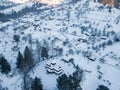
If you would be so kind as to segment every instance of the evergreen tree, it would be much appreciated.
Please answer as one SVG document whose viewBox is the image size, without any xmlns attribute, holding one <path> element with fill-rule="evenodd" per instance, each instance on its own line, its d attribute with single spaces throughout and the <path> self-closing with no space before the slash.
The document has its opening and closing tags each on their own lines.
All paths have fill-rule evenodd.
<svg viewBox="0 0 120 90">
<path fill-rule="evenodd" d="M 103 85 L 99 85 L 97 89 L 95 90 L 111 90 L 109 88 Z"/>
<path fill-rule="evenodd" d="M 17 44 L 20 40 L 20 36 L 18 35 L 14 35 L 13 37 L 16 43 L 17 41 Z"/>
<path fill-rule="evenodd" d="M 59 51 L 59 55 L 63 55 L 63 48 L 60 48 Z"/>
<path fill-rule="evenodd" d="M 80 85 L 80 81 L 82 80 L 83 72 L 82 70 L 77 69 L 77 71 L 75 71 L 71 76 L 70 74 L 68 78 L 66 74 L 61 75 L 63 76 L 58 77 L 57 82 L 57 86 L 58 90 L 82 90 L 81 86 Z"/>
<path fill-rule="evenodd" d="M 28 71 L 30 67 L 31 68 L 33 66 L 34 62 L 31 50 L 27 47 L 26 47 L 24 51 L 24 58 L 23 56 L 20 52 L 18 53 L 17 62 L 16 64 L 18 69 L 22 71 L 21 72 L 25 73 L 26 71 L 27 73 L 27 69 Z"/>
<path fill-rule="evenodd" d="M 33 82 L 33 78 L 29 77 L 31 76 L 25 73 L 23 79 L 23 90 L 31 90 L 31 89 Z"/>
<path fill-rule="evenodd" d="M 36 50 L 38 61 L 40 61 L 41 57 L 41 45 L 39 41 L 37 39 L 36 44 Z"/>
<path fill-rule="evenodd" d="M 26 46 L 24 53 L 24 57 L 25 63 L 27 68 L 28 65 L 28 68 L 32 67 L 34 63 L 34 62 L 31 50 L 27 47 Z"/>
<path fill-rule="evenodd" d="M 43 86 L 40 79 L 36 77 L 35 78 L 31 87 L 31 90 L 43 90 Z"/>
<path fill-rule="evenodd" d="M 79 87 L 79 90 L 82 90 L 80 86 L 80 82 L 82 79 L 83 73 L 82 69 L 79 73 L 78 69 L 77 71 L 75 71 L 71 77 L 72 77 L 71 80 L 72 84 L 71 82 L 72 86 L 72 88 L 71 86 L 72 90 L 78 90 Z M 69 77 L 70 79 L 70 76 Z"/>
<path fill-rule="evenodd" d="M 114 37 L 114 42 L 119 42 L 120 41 L 120 37 L 119 34 L 116 34 Z"/>
<path fill-rule="evenodd" d="M 57 80 L 57 88 L 60 90 L 69 90 L 68 87 L 69 87 L 68 84 L 68 78 L 66 74 L 62 74 L 64 75 L 59 76 Z"/>
<path fill-rule="evenodd" d="M 1 72 L 5 74 L 7 74 L 11 71 L 11 67 L 7 60 L 2 56 L 0 59 Z"/>
<path fill-rule="evenodd" d="M 46 47 L 42 47 L 41 54 L 42 59 L 43 57 L 43 61 L 46 57 L 48 60 L 48 55 L 49 57 L 48 53 L 48 49 Z"/>
<path fill-rule="evenodd" d="M 107 45 L 112 45 L 113 44 L 112 40 L 108 40 Z"/>
<path fill-rule="evenodd" d="M 74 72 L 73 72 L 72 76 L 75 78 L 77 79 L 75 80 L 79 80 L 81 83 L 83 76 L 83 70 L 81 69 L 80 68 L 77 64 L 76 69 L 78 69 Z"/>
<path fill-rule="evenodd" d="M 25 64 L 23 55 L 19 52 L 18 51 L 17 63 L 16 64 L 18 69 L 23 72 L 25 71 Z"/>
</svg>

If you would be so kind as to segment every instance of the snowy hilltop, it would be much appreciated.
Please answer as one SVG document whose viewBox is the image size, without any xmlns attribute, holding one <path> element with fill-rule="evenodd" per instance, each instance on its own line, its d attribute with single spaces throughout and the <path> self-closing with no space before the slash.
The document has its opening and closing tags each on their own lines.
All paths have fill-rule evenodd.
<svg viewBox="0 0 120 90">
<path fill-rule="evenodd" d="M 105 6 L 97 1 L 93 0 L 66 0 L 59 4 L 52 6 L 48 5 L 44 3 L 30 1 L 25 3 L 15 3 L 8 0 L 0 0 L 0 90 L 120 90 L 119 75 L 120 77 L 120 10 L 118 7 L 114 7 L 109 5 L 105 5 Z"/>
</svg>

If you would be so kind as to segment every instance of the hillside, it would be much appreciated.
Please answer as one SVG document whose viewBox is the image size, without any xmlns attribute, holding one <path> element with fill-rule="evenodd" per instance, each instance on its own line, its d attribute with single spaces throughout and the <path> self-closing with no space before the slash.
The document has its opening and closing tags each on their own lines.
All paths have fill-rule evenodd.
<svg viewBox="0 0 120 90">
<path fill-rule="evenodd" d="M 103 85 L 107 87 L 111 90 L 119 90 L 120 88 L 119 78 L 120 74 L 120 14 L 120 10 L 114 7 L 105 6 L 92 0 L 66 0 L 61 4 L 54 7 L 49 5 L 36 2 L 28 2 L 20 4 L 15 4 L 12 2 L 2 2 L 5 0 L 2 0 L 0 6 L 5 7 L 0 9 L 0 90 L 3 88 L 6 90 L 32 90 L 30 86 L 36 77 L 40 78 L 43 85 L 43 90 L 59 90 L 57 86 L 59 76 L 64 74 L 68 76 L 72 77 L 73 73 L 77 70 L 79 71 L 78 66 L 83 72 L 82 79 L 79 84 L 82 90 L 96 90 L 99 85 Z M 2 56 L 6 59 L 10 65 L 11 69 L 7 74 L 3 73 L 2 70 L 3 65 L 1 63 L 3 59 Z M 20 63 L 18 63 L 18 57 L 22 58 Z M 19 64 L 24 66 L 19 67 Z M 80 77 L 79 73 L 77 74 Z M 111 2 L 108 3 L 112 4 Z"/>
<path fill-rule="evenodd" d="M 116 0 L 100 0 L 100 4 L 101 3 L 105 5 L 105 4 L 114 5 L 116 4 Z"/>
</svg>

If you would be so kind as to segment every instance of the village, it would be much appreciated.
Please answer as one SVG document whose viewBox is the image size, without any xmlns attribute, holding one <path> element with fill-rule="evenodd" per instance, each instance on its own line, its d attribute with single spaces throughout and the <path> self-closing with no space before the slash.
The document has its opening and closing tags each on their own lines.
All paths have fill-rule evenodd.
<svg viewBox="0 0 120 90">
<path fill-rule="evenodd" d="M 110 9 L 110 8 L 89 0 L 82 0 L 80 3 L 69 5 L 69 3 L 64 3 L 61 6 L 53 8 L 49 7 L 41 6 L 40 14 L 36 12 L 23 15 L 22 17 L 4 23 L 0 23 L 0 59 L 3 55 L 7 59 L 11 66 L 11 72 L 6 76 L 0 72 L 0 87 L 4 86 L 10 90 L 15 90 L 17 87 L 17 90 L 21 90 L 23 83 L 22 79 L 24 76 L 24 74 L 20 74 L 20 72 L 16 64 L 19 51 L 24 58 L 24 54 L 26 47 L 30 49 L 32 53 L 34 61 L 32 66 L 26 71 L 28 76 L 26 81 L 30 82 L 28 77 L 33 78 L 37 77 L 41 79 L 43 86 L 44 90 L 57 90 L 57 80 L 61 75 L 66 74 L 67 76 L 71 75 L 79 68 L 83 71 L 83 75 L 82 80 L 80 83 L 82 90 L 96 90 L 99 85 L 103 85 L 107 87 L 111 90 L 119 90 L 120 88 L 119 80 L 120 70 L 120 46 L 119 48 L 120 42 L 120 28 L 119 30 L 120 22 L 119 16 L 120 11 L 114 8 Z M 8 12 L 2 11 L 6 14 Z M 30 2 L 30 6 L 32 5 Z M 1 71 L 1 65 L 0 68 Z"/>
</svg>

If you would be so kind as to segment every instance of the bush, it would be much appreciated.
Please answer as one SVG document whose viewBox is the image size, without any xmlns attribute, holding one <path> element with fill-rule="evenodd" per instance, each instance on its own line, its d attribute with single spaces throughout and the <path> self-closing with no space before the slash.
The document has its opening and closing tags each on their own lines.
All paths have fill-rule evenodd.
<svg viewBox="0 0 120 90">
<path fill-rule="evenodd" d="M 5 74 L 7 74 L 11 71 L 11 67 L 7 60 L 2 56 L 0 59 L 0 68 L 1 70 L 0 71 Z"/>
<path fill-rule="evenodd" d="M 109 88 L 103 85 L 99 85 L 97 89 L 95 90 L 111 90 Z"/>
</svg>

